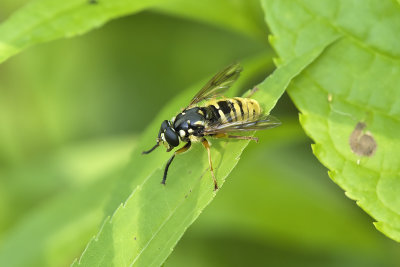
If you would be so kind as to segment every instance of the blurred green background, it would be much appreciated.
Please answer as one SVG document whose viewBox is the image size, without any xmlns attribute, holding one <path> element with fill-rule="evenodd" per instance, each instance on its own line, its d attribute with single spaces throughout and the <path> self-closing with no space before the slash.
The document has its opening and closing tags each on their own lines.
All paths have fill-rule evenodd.
<svg viewBox="0 0 400 267">
<path fill-rule="evenodd" d="M 51 42 L 33 47 L 0 65 L 0 262 L 2 266 L 24 266 L 16 257 L 32 257 L 31 266 L 67 266 L 78 256 L 90 238 L 98 230 L 99 222 L 91 222 L 79 233 L 72 231 L 56 220 L 51 229 L 34 227 L 35 221 L 39 226 L 42 214 L 58 216 L 60 207 L 67 207 L 75 192 L 94 190 L 92 185 L 112 183 L 112 177 L 120 171 L 128 161 L 136 139 L 162 106 L 185 88 L 213 74 L 232 62 L 257 62 L 257 70 L 242 74 L 247 83 L 243 90 L 250 88 L 259 82 L 274 69 L 272 61 L 274 54 L 267 41 L 268 30 L 263 21 L 263 14 L 257 1 L 222 1 L 214 1 L 212 11 L 205 17 L 195 16 L 190 9 L 182 9 L 178 12 L 168 7 L 161 7 L 113 21 L 81 37 Z M 283 121 L 282 127 L 259 133 L 260 142 L 249 146 L 238 165 L 219 194 L 187 232 L 164 266 L 399 266 L 400 246 L 374 229 L 371 219 L 330 180 L 326 171 L 312 155 L 310 141 L 301 130 L 297 120 L 297 111 L 286 94 L 272 113 Z M 59 247 L 49 255 L 30 256 L 29 247 L 41 242 L 32 232 L 39 229 Z M 26 2 L 5 0 L 0 3 L 0 22 Z M 10 252 L 21 243 L 27 244 L 27 250 Z M 91 213 L 86 213 L 79 219 L 91 221 Z M 231 23 L 219 18 L 219 14 L 231 19 Z"/>
</svg>

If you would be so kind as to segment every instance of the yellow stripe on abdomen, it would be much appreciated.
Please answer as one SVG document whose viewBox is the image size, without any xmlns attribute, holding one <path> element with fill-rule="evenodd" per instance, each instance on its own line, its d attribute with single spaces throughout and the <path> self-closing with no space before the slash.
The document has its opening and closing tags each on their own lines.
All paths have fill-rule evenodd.
<svg viewBox="0 0 400 267">
<path fill-rule="evenodd" d="M 261 109 L 259 104 L 256 100 L 248 98 L 234 97 L 236 98 L 221 99 L 219 100 L 213 99 L 207 102 L 204 106 L 212 108 L 217 119 L 222 123 L 226 123 L 238 121 L 249 121 L 257 119 L 261 113 Z"/>
<path fill-rule="evenodd" d="M 235 97 L 234 100 L 236 100 L 238 108 L 236 110 L 237 114 L 240 114 L 240 120 L 244 121 L 257 119 L 256 118 L 261 114 L 261 108 L 259 104 L 256 100 L 248 98 Z M 236 108 L 236 104 L 235 107 Z"/>
</svg>

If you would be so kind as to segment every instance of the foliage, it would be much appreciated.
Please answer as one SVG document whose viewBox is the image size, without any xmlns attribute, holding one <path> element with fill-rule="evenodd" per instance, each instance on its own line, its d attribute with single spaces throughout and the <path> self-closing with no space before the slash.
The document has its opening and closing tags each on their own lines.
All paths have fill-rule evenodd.
<svg viewBox="0 0 400 267">
<path fill-rule="evenodd" d="M 311 156 L 307 140 L 295 120 L 297 112 L 283 93 L 286 89 L 301 113 L 300 121 L 306 132 L 316 143 L 312 148 L 319 160 L 330 169 L 330 176 L 353 199 L 377 220 L 376 228 L 398 241 L 397 146 L 398 47 L 395 43 L 399 25 L 399 4 L 388 1 L 334 1 L 330 2 L 265 0 L 237 1 L 228 0 L 208 1 L 159 0 L 133 1 L 78 0 L 63 2 L 36 0 L 23 5 L 16 1 L 5 1 L 0 9 L 0 15 L 14 13 L 0 23 L 0 62 L 0 80 L 0 246 L 0 266 L 65 266 L 74 261 L 73 266 L 113 265 L 158 266 L 166 260 L 166 266 L 187 266 L 188 260 L 195 266 L 266 265 L 398 266 L 398 245 L 374 231 L 369 218 L 360 212 L 329 180 L 324 169 Z M 164 164 L 171 154 L 160 149 L 145 157 L 139 153 L 152 146 L 161 121 L 175 115 L 212 74 L 233 61 L 240 61 L 244 67 L 243 74 L 229 95 L 239 95 L 255 85 L 260 89 L 254 96 L 268 113 L 281 98 L 273 113 L 284 122 L 278 129 L 256 133 L 261 142 L 212 140 L 212 157 L 221 190 L 214 193 L 205 150 L 199 145 L 177 157 L 171 167 L 166 187 L 160 185 Z M 280 58 L 274 58 L 278 68 L 273 71 L 273 53 L 267 42 L 267 24 L 273 34 L 269 39 Z M 128 14 L 133 15 L 105 23 Z M 167 258 L 182 237 L 174 252 Z M 363 141 L 370 145 L 366 150 Z"/>
<path fill-rule="evenodd" d="M 396 133 L 400 132 L 400 101 L 400 51 L 396 35 L 400 29 L 400 6 L 392 1 L 331 1 L 329 6 L 311 1 L 265 1 L 266 18 L 276 38 L 274 44 L 283 62 L 296 58 L 325 40 L 329 40 L 334 36 L 340 39 L 288 88 L 288 92 L 301 112 L 300 120 L 307 134 L 311 136 L 316 143 L 313 147 L 313 151 L 323 164 L 329 168 L 331 178 L 346 191 L 346 195 L 355 201 L 377 220 L 376 227 L 394 240 L 400 241 L 400 159 L 399 155 L 400 141 Z M 308 36 L 319 36 L 314 42 L 307 42 Z M 358 23 L 354 23 L 355 18 L 361 19 Z"/>
<path fill-rule="evenodd" d="M 184 104 L 200 86 L 196 86 L 176 102 L 172 101 L 161 114 L 144 133 L 139 143 L 138 150 L 134 151 L 126 176 L 134 177 L 132 186 L 134 190 L 125 203 L 118 208 L 109 220 L 106 220 L 99 233 L 89 244 L 79 261 L 75 266 L 82 265 L 86 266 L 105 265 L 159 266 L 164 262 L 183 233 L 215 196 L 211 175 L 209 171 L 207 156 L 201 147 L 197 146 L 189 153 L 173 162 L 176 166 L 170 171 L 169 176 L 168 186 L 160 186 L 159 182 L 163 172 L 161 168 L 153 169 L 152 166 L 162 166 L 168 157 L 165 153 L 151 154 L 152 158 L 150 161 L 139 153 L 151 145 L 160 123 L 166 116 Z M 256 97 L 264 106 L 265 112 L 269 112 L 283 93 L 290 80 L 318 56 L 322 49 L 317 50 L 277 70 L 264 82 L 256 86 L 261 90 Z M 243 150 L 247 145 L 249 141 L 233 142 L 219 142 L 215 141 L 213 146 L 219 148 L 211 150 L 220 188 L 224 183 L 226 178 L 238 161 Z M 173 177 L 179 177 L 179 181 L 173 181 Z M 126 236 L 135 236 L 127 239 Z"/>
</svg>

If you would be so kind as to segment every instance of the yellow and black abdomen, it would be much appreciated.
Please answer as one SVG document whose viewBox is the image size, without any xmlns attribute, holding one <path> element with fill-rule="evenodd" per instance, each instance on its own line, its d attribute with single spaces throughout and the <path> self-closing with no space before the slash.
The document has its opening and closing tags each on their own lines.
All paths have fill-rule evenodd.
<svg viewBox="0 0 400 267">
<path fill-rule="evenodd" d="M 230 123 L 230 122 L 254 120 L 259 117 L 261 113 L 261 109 L 259 104 L 256 100 L 248 98 L 234 97 L 236 98 L 231 98 L 216 100 L 211 100 L 205 104 L 205 108 L 207 111 L 207 115 L 206 119 L 212 123 L 216 122 L 225 123 Z"/>
</svg>

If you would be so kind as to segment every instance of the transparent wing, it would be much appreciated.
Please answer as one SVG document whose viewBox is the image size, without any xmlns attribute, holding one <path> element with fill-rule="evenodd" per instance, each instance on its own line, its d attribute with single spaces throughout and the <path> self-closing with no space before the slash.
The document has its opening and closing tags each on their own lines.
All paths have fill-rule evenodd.
<svg viewBox="0 0 400 267">
<path fill-rule="evenodd" d="M 239 76 L 241 71 L 242 71 L 242 67 L 238 64 L 232 64 L 221 71 L 214 76 L 192 99 L 188 106 L 189 107 L 203 100 L 215 97 L 222 94 L 230 88 L 232 84 L 236 81 Z"/>
<path fill-rule="evenodd" d="M 207 126 L 203 133 L 206 135 L 212 135 L 220 133 L 240 132 L 267 129 L 279 126 L 281 123 L 277 118 L 271 115 L 265 115 L 265 114 L 252 119 L 242 120 L 225 123 L 218 122 Z M 235 118 L 232 119 L 235 120 Z"/>
</svg>

